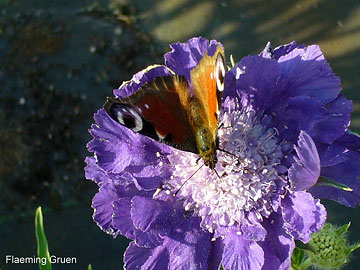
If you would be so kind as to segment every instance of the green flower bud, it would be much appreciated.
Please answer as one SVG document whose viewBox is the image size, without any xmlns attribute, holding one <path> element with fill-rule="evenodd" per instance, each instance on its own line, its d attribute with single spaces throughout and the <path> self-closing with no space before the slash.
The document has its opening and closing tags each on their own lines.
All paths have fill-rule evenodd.
<svg viewBox="0 0 360 270">
<path fill-rule="evenodd" d="M 345 237 L 345 234 L 350 226 L 350 223 L 338 228 L 330 224 L 325 224 L 323 228 L 318 233 L 313 233 L 310 241 L 309 245 L 313 248 L 314 252 L 308 252 L 309 260 L 313 266 L 319 269 L 332 269 L 337 268 L 343 265 L 348 262 L 349 256 L 353 251 L 360 247 L 360 244 L 351 245 L 350 246 Z"/>
</svg>

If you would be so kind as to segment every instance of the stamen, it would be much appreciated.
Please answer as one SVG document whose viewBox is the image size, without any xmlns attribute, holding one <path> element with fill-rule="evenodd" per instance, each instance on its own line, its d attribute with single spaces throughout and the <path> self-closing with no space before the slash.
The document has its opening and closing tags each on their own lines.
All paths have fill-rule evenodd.
<svg viewBox="0 0 360 270">
<path fill-rule="evenodd" d="M 219 140 L 217 150 L 218 165 L 215 170 L 207 167 L 203 163 L 194 171 L 193 167 L 199 160 L 198 156 L 192 153 L 177 151 L 167 157 L 172 167 L 172 176 L 165 184 L 178 200 L 182 200 L 184 208 L 202 218 L 201 226 L 210 232 L 214 232 L 220 226 L 234 226 L 241 225 L 245 217 L 251 212 L 260 220 L 271 215 L 275 208 L 272 203 L 279 199 L 274 194 L 281 194 L 286 191 L 288 181 L 286 173 L 287 169 L 278 172 L 277 168 L 284 156 L 283 151 L 283 142 L 279 140 L 277 130 L 267 124 L 271 123 L 264 117 L 250 109 L 233 111 L 229 110 L 223 113 L 222 122 L 219 126 L 218 133 Z"/>
</svg>

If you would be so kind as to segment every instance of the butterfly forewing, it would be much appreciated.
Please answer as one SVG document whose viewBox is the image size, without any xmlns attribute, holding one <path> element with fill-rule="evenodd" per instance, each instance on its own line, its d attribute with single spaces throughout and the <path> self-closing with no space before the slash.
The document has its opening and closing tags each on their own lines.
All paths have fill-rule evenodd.
<svg viewBox="0 0 360 270">
<path fill-rule="evenodd" d="M 104 107 L 107 112 L 114 120 L 132 130 L 139 133 L 182 150 L 198 153 L 195 137 L 190 126 L 186 110 L 189 100 L 189 89 L 187 81 L 184 76 L 170 75 L 162 77 L 156 77 L 153 82 L 147 83 L 130 96 L 121 99 L 108 97 Z"/>
<path fill-rule="evenodd" d="M 216 136 L 218 117 L 220 105 L 220 101 L 222 96 L 222 92 L 224 88 L 225 66 L 224 55 L 224 51 L 221 45 L 218 45 L 214 55 L 210 56 L 205 52 L 204 56 L 196 67 L 190 71 L 191 78 L 191 82 L 194 89 L 194 96 L 200 101 L 201 105 L 204 109 L 205 117 L 207 119 L 208 125 L 215 137 Z"/>
</svg>

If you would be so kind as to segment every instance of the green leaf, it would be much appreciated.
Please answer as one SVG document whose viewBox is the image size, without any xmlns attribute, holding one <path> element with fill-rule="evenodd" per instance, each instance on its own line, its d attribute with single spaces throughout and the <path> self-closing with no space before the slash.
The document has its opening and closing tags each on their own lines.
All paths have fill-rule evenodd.
<svg viewBox="0 0 360 270">
<path fill-rule="evenodd" d="M 306 255 L 306 251 L 303 249 L 302 249 L 295 247 L 291 259 L 291 269 L 294 270 L 307 270 L 310 266 L 310 262 Z"/>
<path fill-rule="evenodd" d="M 342 234 L 346 233 L 349 228 L 351 224 L 351 222 L 349 222 L 349 223 L 342 226 L 335 230 L 335 233 L 339 236 L 344 235 Z"/>
<path fill-rule="evenodd" d="M 302 261 L 303 261 L 305 257 L 305 253 L 304 250 L 297 248 L 295 248 L 293 252 L 291 260 L 292 261 L 292 265 L 296 266 L 300 265 Z"/>
<path fill-rule="evenodd" d="M 88 270 L 93 270 L 91 264 L 88 265 Z"/>
<path fill-rule="evenodd" d="M 307 243 L 306 244 L 299 240 L 295 240 L 296 249 L 297 248 L 303 250 L 310 251 L 316 253 L 317 253 L 313 246 L 311 244 Z"/>
<path fill-rule="evenodd" d="M 360 248 L 360 243 L 359 243 L 352 245 L 350 248 L 350 253 L 351 253 L 357 249 Z"/>
<path fill-rule="evenodd" d="M 336 182 L 329 178 L 320 176 L 318 182 L 317 180 L 316 186 L 328 186 L 332 187 L 346 191 L 348 191 L 350 192 L 354 190 L 352 189 L 346 185 Z"/>
<path fill-rule="evenodd" d="M 37 242 L 37 255 L 39 259 L 40 257 L 39 269 L 42 270 L 51 270 L 52 268 L 50 260 L 50 254 L 48 249 L 48 245 L 43 225 L 43 218 L 42 214 L 41 207 L 38 207 L 36 211 L 35 218 L 35 231 Z M 46 260 L 46 263 L 40 263 L 44 261 L 45 261 Z"/>
</svg>

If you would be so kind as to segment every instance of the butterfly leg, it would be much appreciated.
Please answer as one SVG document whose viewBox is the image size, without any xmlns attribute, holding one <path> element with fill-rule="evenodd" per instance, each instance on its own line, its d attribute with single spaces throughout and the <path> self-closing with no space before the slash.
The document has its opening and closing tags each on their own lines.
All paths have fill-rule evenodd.
<svg viewBox="0 0 360 270">
<path fill-rule="evenodd" d="M 196 161 L 196 165 L 198 165 L 198 163 L 201 159 L 201 157 L 199 157 Z"/>
</svg>

